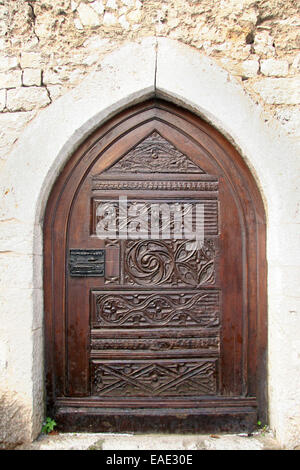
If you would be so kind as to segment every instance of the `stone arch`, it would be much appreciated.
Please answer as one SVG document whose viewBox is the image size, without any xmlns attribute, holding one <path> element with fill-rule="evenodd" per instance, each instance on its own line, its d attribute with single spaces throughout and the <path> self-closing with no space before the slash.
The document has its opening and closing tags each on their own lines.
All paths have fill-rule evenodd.
<svg viewBox="0 0 300 470">
<path fill-rule="evenodd" d="M 20 312 L 18 290 L 24 295 L 21 311 L 23 321 L 20 325 L 18 315 L 12 318 L 6 336 L 11 343 L 7 371 L 7 387 L 16 393 L 29 415 L 28 426 L 23 429 L 27 439 L 38 434 L 43 414 L 43 365 L 42 242 L 41 232 L 44 211 L 49 194 L 56 178 L 72 153 L 87 136 L 116 113 L 129 106 L 153 96 L 162 97 L 193 111 L 209 122 L 231 141 L 245 159 L 253 174 L 264 198 L 268 221 L 267 229 L 269 277 L 268 291 L 269 301 L 269 381 L 270 421 L 281 441 L 288 445 L 299 436 L 300 415 L 290 419 L 299 396 L 296 375 L 292 376 L 295 365 L 287 351 L 299 323 L 299 317 L 282 317 L 281 312 L 296 311 L 296 306 L 290 302 L 282 284 L 299 272 L 299 265 L 295 265 L 294 255 L 296 219 L 299 215 L 294 201 L 297 188 L 297 150 L 276 123 L 266 123 L 261 108 L 252 102 L 237 82 L 211 60 L 189 47 L 164 38 L 148 38 L 138 43 L 128 44 L 110 54 L 102 61 L 100 69 L 92 73 L 77 87 L 59 99 L 41 113 L 30 123 L 13 149 L 4 169 L 1 184 L 4 202 L 1 213 L 3 240 L 7 256 L 3 286 L 8 287 L 7 279 L 11 280 L 2 311 L 8 314 L 14 307 Z M 288 239 L 291 249 L 286 253 L 281 249 Z M 14 329 L 19 328 L 20 340 L 14 339 Z M 22 365 L 19 355 L 21 349 L 23 358 Z M 279 355 L 279 347 L 286 353 Z M 289 391 L 285 386 L 288 377 Z M 287 168 L 286 154 L 289 158 Z"/>
</svg>

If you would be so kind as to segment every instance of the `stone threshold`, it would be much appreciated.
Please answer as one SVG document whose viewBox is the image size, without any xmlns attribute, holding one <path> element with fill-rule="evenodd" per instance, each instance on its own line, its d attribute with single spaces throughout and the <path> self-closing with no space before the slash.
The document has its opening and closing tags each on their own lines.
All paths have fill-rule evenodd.
<svg viewBox="0 0 300 470">
<path fill-rule="evenodd" d="M 271 432 L 264 432 L 260 431 L 249 435 L 243 433 L 239 434 L 218 434 L 210 435 L 188 434 L 184 435 L 166 434 L 122 434 L 100 433 L 61 433 L 50 435 L 40 435 L 34 442 L 21 445 L 16 447 L 15 450 L 110 450 L 202 450 L 281 450 L 280 446 Z"/>
</svg>

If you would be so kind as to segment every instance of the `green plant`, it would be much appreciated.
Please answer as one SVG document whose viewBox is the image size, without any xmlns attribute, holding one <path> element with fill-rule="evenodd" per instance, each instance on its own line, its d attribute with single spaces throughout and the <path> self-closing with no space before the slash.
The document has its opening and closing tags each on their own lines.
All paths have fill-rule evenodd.
<svg viewBox="0 0 300 470">
<path fill-rule="evenodd" d="M 53 431 L 57 423 L 52 419 L 49 417 L 48 416 L 43 424 L 42 429 L 42 433 L 47 434 L 48 434 Z"/>
<path fill-rule="evenodd" d="M 263 425 L 261 421 L 257 421 L 257 426 L 259 427 L 262 434 L 264 437 L 264 433 L 268 431 L 268 427 L 267 425 Z"/>
</svg>

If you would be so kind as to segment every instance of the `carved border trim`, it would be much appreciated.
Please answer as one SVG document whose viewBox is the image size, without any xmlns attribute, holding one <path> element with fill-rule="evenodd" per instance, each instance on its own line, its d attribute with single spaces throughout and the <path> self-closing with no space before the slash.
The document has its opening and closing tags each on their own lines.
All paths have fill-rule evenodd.
<svg viewBox="0 0 300 470">
<path fill-rule="evenodd" d="M 100 181 L 96 179 L 93 179 L 92 190 L 153 190 L 188 191 L 186 190 L 195 191 L 218 191 L 218 182 L 216 181 L 211 182 L 207 181 Z"/>
</svg>

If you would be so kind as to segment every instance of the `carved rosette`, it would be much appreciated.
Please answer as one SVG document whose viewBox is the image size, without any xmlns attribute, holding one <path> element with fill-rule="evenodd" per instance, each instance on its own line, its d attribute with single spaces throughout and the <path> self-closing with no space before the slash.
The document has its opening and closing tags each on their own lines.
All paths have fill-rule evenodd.
<svg viewBox="0 0 300 470">
<path fill-rule="evenodd" d="M 161 284 L 174 286 L 185 285 L 195 287 L 205 285 L 213 285 L 215 282 L 215 249 L 213 240 L 205 240 L 204 244 L 201 249 L 189 249 L 191 242 L 184 240 L 172 240 L 168 241 L 154 240 L 148 240 L 144 241 L 127 241 L 125 252 L 125 282 L 131 285 L 150 286 L 161 285 Z"/>
</svg>

